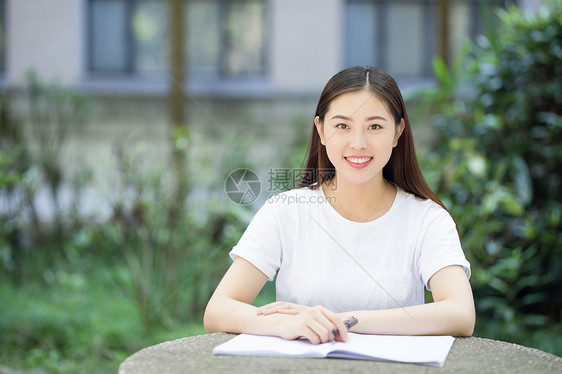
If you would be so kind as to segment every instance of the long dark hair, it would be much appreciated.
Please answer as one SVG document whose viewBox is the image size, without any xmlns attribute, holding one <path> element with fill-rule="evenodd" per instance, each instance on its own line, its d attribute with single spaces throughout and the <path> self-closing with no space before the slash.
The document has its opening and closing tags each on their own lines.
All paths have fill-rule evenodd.
<svg viewBox="0 0 562 374">
<path fill-rule="evenodd" d="M 315 115 L 322 123 L 331 103 L 336 97 L 346 93 L 367 90 L 382 101 L 398 126 L 403 118 L 405 126 L 402 134 L 392 152 L 390 159 L 383 169 L 383 177 L 388 181 L 393 183 L 405 191 L 423 199 L 430 199 L 448 211 L 445 206 L 430 188 L 423 176 L 416 156 L 411 128 L 402 95 L 396 82 L 388 73 L 378 67 L 363 67 L 357 66 L 340 71 L 329 80 L 320 96 Z M 323 182 L 331 180 L 335 175 L 335 169 L 328 157 L 325 146 L 321 144 L 320 137 L 313 123 L 306 159 L 305 172 L 299 186 L 315 189 L 321 186 Z"/>
</svg>

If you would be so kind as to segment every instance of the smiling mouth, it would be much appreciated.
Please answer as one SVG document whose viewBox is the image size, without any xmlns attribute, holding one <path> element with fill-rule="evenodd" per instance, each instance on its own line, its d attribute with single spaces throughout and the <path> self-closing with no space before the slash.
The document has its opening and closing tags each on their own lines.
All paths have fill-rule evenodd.
<svg viewBox="0 0 562 374">
<path fill-rule="evenodd" d="M 372 157 L 344 157 L 346 160 L 354 164 L 359 165 L 365 164 L 372 160 L 374 158 Z"/>
</svg>

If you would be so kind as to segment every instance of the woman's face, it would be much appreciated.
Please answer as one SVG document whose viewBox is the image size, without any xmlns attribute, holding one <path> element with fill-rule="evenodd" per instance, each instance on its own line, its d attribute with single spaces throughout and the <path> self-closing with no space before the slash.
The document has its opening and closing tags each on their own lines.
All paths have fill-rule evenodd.
<svg viewBox="0 0 562 374">
<path fill-rule="evenodd" d="M 336 169 L 336 175 L 339 183 L 343 180 L 356 184 L 361 184 L 371 181 L 375 178 L 382 178 L 382 170 L 390 158 L 394 146 L 396 146 L 404 127 L 403 119 L 397 127 L 393 118 L 384 105 L 382 101 L 367 90 L 362 90 L 357 92 L 345 93 L 335 98 L 330 104 L 322 124 L 319 120 L 319 116 L 315 118 L 315 124 L 322 142 L 326 147 L 328 157 Z"/>
</svg>

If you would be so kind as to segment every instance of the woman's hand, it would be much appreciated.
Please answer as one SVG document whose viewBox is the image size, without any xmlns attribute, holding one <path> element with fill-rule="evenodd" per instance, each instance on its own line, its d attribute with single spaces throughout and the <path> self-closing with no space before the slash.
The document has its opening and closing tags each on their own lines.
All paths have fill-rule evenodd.
<svg viewBox="0 0 562 374">
<path fill-rule="evenodd" d="M 344 342 L 348 341 L 347 330 L 341 319 L 337 314 L 322 306 L 311 307 L 285 302 L 275 302 L 258 308 L 257 314 L 265 317 L 274 314 L 279 314 L 279 323 L 277 324 L 279 336 L 285 339 L 290 340 L 296 339 L 304 337 L 314 344 L 330 342 L 334 340 Z M 340 332 L 336 336 L 332 333 L 336 329 Z"/>
</svg>

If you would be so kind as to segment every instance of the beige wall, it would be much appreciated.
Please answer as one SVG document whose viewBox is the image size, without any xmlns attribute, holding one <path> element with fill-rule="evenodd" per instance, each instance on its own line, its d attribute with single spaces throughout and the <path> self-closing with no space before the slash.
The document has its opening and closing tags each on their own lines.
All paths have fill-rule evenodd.
<svg viewBox="0 0 562 374">
<path fill-rule="evenodd" d="M 28 69 L 34 69 L 43 80 L 51 81 L 55 80 L 64 84 L 73 84 L 79 81 L 82 75 L 83 17 L 82 7 L 84 0 L 7 0 L 7 80 L 9 84 L 17 84 L 22 82 Z"/>
<path fill-rule="evenodd" d="M 330 77 L 341 68 L 341 53 L 343 14 L 343 0 L 270 0 L 271 11 L 270 60 L 271 73 L 270 77 L 273 85 L 281 91 L 319 91 Z"/>
<path fill-rule="evenodd" d="M 343 13 L 343 0 L 269 0 L 269 79 L 271 92 L 296 93 L 317 93 L 330 76 L 340 69 Z M 85 12 L 86 0 L 7 0 L 7 80 L 9 84 L 21 84 L 25 78 L 25 72 L 29 69 L 35 70 L 43 81 L 57 81 L 64 84 L 79 85 L 86 76 L 84 60 L 86 41 L 86 21 Z"/>
</svg>

